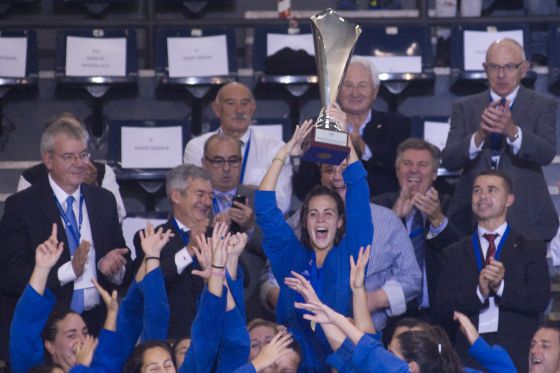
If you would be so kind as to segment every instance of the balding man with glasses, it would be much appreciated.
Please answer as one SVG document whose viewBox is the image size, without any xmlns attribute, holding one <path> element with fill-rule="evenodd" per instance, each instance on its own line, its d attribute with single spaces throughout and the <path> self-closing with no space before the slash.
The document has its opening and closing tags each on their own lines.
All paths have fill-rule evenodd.
<svg viewBox="0 0 560 373">
<path fill-rule="evenodd" d="M 525 77 L 530 66 L 526 58 L 523 48 L 516 40 L 505 38 L 493 42 L 487 50 L 485 62 L 483 66 L 488 78 L 489 89 L 481 93 L 466 97 L 457 101 L 454 105 L 451 120 L 451 126 L 445 149 L 442 153 L 442 166 L 449 170 L 463 170 L 455 191 L 449 212 L 452 217 L 458 214 L 465 217 L 465 212 L 471 211 L 470 198 L 474 177 L 481 171 L 489 169 L 499 169 L 510 176 L 515 187 L 516 204 L 508 210 L 508 221 L 513 225 L 527 238 L 547 241 L 553 238 L 558 228 L 558 218 L 541 167 L 550 164 L 556 154 L 556 137 L 555 128 L 557 113 L 557 105 L 554 99 L 527 89 L 520 85 L 521 80 Z M 464 223 L 462 227 L 467 233 L 472 233 L 473 224 L 472 220 Z"/>
</svg>

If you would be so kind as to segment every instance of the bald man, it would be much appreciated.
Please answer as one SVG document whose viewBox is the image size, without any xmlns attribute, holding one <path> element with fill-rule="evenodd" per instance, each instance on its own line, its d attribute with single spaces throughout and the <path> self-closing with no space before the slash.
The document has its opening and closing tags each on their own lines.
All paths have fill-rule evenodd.
<svg viewBox="0 0 560 373">
<path fill-rule="evenodd" d="M 481 171 L 494 168 L 502 171 L 511 177 L 515 190 L 516 202 L 508 211 L 508 221 L 514 226 L 527 238 L 547 241 L 553 238 L 558 228 L 558 217 L 548 191 L 548 187 L 543 175 L 542 167 L 550 164 L 556 153 L 556 138 L 555 129 L 557 106 L 555 99 L 529 90 L 519 84 L 526 75 L 529 65 L 522 46 L 514 40 L 506 38 L 495 41 L 488 48 L 483 66 L 488 76 L 489 90 L 459 100 L 454 104 L 451 120 L 451 126 L 445 149 L 442 153 L 442 165 L 449 170 L 462 170 L 462 175 L 457 185 L 449 211 L 451 217 L 471 211 L 470 198 L 474 177 Z M 462 227 L 467 233 L 472 233 L 473 226 L 472 219 L 463 223 Z"/>
<path fill-rule="evenodd" d="M 240 184 L 255 187 L 259 185 L 261 180 L 269 166 L 277 151 L 284 143 L 280 140 L 258 134 L 251 129 L 252 118 L 256 108 L 256 103 L 249 88 L 239 82 L 233 82 L 225 85 L 219 90 L 215 99 L 212 104 L 212 110 L 220 121 L 220 126 L 217 131 L 204 134 L 189 141 L 184 152 L 184 162 L 200 166 L 206 140 L 216 132 L 222 132 L 235 138 L 242 143 L 242 158 Z M 292 190 L 291 181 L 292 171 L 289 163 L 284 166 L 279 178 L 276 190 L 278 207 L 285 213 L 289 210 Z"/>
</svg>

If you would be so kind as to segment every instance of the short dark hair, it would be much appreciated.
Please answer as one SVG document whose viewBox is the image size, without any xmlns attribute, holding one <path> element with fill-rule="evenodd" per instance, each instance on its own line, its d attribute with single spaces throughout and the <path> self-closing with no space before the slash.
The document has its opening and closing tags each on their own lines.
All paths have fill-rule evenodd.
<svg viewBox="0 0 560 373">
<path fill-rule="evenodd" d="M 404 152 L 411 149 L 418 150 L 425 150 L 430 153 L 432 158 L 432 162 L 434 170 L 437 170 L 439 166 L 441 157 L 441 152 L 439 148 L 432 144 L 420 138 L 410 137 L 399 144 L 397 148 L 396 157 L 396 162 L 395 164 L 397 168 L 401 157 Z"/>
<path fill-rule="evenodd" d="M 479 177 L 484 176 L 494 176 L 499 178 L 502 179 L 505 189 L 508 194 L 512 194 L 513 192 L 513 184 L 511 179 L 509 175 L 504 172 L 500 170 L 492 169 L 487 169 L 489 170 L 484 170 L 478 173 L 475 178 L 473 182 L 473 186 L 474 188 L 474 184 Z"/>
<path fill-rule="evenodd" d="M 407 331 L 397 337 L 402 355 L 407 362 L 414 361 L 419 367 L 421 372 L 437 372 L 456 373 L 463 372 L 458 355 L 453 349 L 450 344 L 447 345 L 435 339 L 431 333 L 422 331 Z"/>
<path fill-rule="evenodd" d="M 132 353 L 129 357 L 123 369 L 123 373 L 140 373 L 142 368 L 144 355 L 146 351 L 155 348 L 162 348 L 168 352 L 172 360 L 175 364 L 173 351 L 168 343 L 163 341 L 154 340 L 150 340 L 137 345 Z"/>
<path fill-rule="evenodd" d="M 535 333 L 542 329 L 547 329 L 555 331 L 557 333 L 560 343 L 560 322 L 558 321 L 547 320 L 547 321 L 542 324 L 537 330 Z"/>
<path fill-rule="evenodd" d="M 338 228 L 335 236 L 334 243 L 335 246 L 339 244 L 345 232 L 346 221 L 345 212 L 345 206 L 344 202 L 338 193 L 332 189 L 322 185 L 317 185 L 312 188 L 305 198 L 302 205 L 300 216 L 299 227 L 301 231 L 301 240 L 305 247 L 312 249 L 311 239 L 307 229 L 307 224 L 306 219 L 309 212 L 309 203 L 312 198 L 319 196 L 330 196 L 335 201 L 339 216 L 342 220 L 342 226 Z"/>
</svg>

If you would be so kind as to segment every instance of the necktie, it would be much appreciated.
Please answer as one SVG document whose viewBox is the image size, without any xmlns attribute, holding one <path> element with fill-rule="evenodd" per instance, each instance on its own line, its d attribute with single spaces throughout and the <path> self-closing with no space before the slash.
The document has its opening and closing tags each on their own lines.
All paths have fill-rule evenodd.
<svg viewBox="0 0 560 373">
<path fill-rule="evenodd" d="M 500 155 L 501 151 L 501 144 L 503 139 L 503 135 L 495 133 L 490 134 L 490 141 L 492 157 L 492 168 L 497 168 Z M 505 107 L 506 103 L 506 99 L 502 97 L 500 101 L 499 105 Z"/>
<path fill-rule="evenodd" d="M 65 213 L 67 220 L 70 224 L 65 227 L 65 230 L 68 242 L 70 254 L 73 256 L 79 245 L 78 239 L 79 233 L 79 226 L 78 228 L 76 217 L 74 213 L 73 206 L 75 199 L 73 196 L 69 196 L 66 201 L 67 207 Z M 82 313 L 84 309 L 84 289 L 78 289 L 74 290 L 70 306 L 71 309 L 78 313 Z"/>
<path fill-rule="evenodd" d="M 425 250 L 424 227 L 424 221 L 421 213 L 419 210 L 415 210 L 412 222 L 409 236 L 411 240 L 414 249 L 417 262 L 422 273 L 422 285 L 420 293 L 418 297 L 418 305 L 424 307 L 428 307 L 429 303 L 427 297 L 427 292 L 424 285 L 427 279 L 424 278 L 424 264 Z"/>
<path fill-rule="evenodd" d="M 220 209 L 220 211 L 223 211 L 231 207 L 233 197 L 230 193 L 224 192 L 226 193 L 217 193 L 216 197 L 219 203 Z"/>
<path fill-rule="evenodd" d="M 495 254 L 496 250 L 495 243 L 495 239 L 497 238 L 498 234 L 489 234 L 487 233 L 482 236 L 488 241 L 489 244 L 486 256 L 486 264 L 487 266 L 490 262 L 490 258 L 493 258 Z"/>
</svg>

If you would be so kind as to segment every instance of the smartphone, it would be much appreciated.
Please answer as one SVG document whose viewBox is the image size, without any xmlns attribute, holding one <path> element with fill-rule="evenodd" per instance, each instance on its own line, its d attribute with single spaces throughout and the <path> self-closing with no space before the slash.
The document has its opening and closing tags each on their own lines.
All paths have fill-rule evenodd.
<svg viewBox="0 0 560 373">
<path fill-rule="evenodd" d="M 230 225 L 230 232 L 233 233 L 233 234 L 241 231 L 241 227 L 237 223 L 232 221 Z M 238 194 L 233 198 L 233 202 L 238 202 L 244 204 L 246 204 L 246 200 L 247 200 L 246 196 Z M 236 206 L 232 204 L 232 208 Z"/>
<path fill-rule="evenodd" d="M 233 202 L 238 202 L 244 204 L 246 204 L 247 199 L 246 196 L 238 194 L 233 198 Z"/>
</svg>

